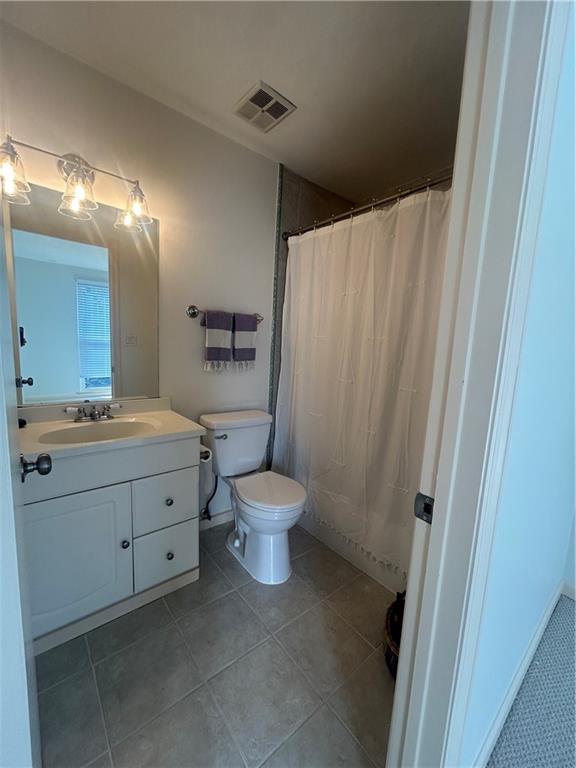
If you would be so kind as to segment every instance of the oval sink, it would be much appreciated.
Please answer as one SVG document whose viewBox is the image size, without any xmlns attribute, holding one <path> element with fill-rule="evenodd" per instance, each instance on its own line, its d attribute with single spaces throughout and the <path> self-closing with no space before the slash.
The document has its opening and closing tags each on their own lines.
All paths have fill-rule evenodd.
<svg viewBox="0 0 576 768">
<path fill-rule="evenodd" d="M 76 444 L 96 442 L 148 435 L 157 431 L 151 423 L 137 420 L 123 421 L 105 421 L 80 424 L 71 424 L 64 428 L 47 431 L 39 436 L 38 442 L 44 444 Z"/>
</svg>

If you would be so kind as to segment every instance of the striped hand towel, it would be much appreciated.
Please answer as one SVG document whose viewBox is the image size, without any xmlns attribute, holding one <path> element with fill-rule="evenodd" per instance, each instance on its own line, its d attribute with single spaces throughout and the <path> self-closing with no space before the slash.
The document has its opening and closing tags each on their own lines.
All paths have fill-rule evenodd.
<svg viewBox="0 0 576 768">
<path fill-rule="evenodd" d="M 234 313 L 233 359 L 237 370 L 247 370 L 255 368 L 255 364 L 256 350 L 255 343 L 257 328 L 257 320 L 255 314 L 250 314 Z"/>
<path fill-rule="evenodd" d="M 229 368 L 232 360 L 232 343 L 233 313 L 215 310 L 206 310 L 202 321 L 206 328 L 204 371 L 219 371 Z"/>
</svg>

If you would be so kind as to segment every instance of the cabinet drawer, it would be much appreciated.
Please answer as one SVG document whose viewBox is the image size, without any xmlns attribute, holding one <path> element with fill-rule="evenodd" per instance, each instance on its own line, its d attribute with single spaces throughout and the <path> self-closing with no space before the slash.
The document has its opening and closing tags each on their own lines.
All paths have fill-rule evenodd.
<svg viewBox="0 0 576 768">
<path fill-rule="evenodd" d="M 198 518 L 143 536 L 134 540 L 134 574 L 135 592 L 140 592 L 191 569 L 198 566 L 199 558 L 199 543 Z"/>
<path fill-rule="evenodd" d="M 199 497 L 198 480 L 198 466 L 133 481 L 132 486 L 133 518 L 133 534 L 135 538 L 198 516 Z"/>
</svg>

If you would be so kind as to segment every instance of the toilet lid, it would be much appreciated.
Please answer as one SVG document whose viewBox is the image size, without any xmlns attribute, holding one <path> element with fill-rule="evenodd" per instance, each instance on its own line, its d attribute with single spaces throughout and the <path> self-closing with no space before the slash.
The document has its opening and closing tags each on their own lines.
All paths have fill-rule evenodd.
<svg viewBox="0 0 576 768">
<path fill-rule="evenodd" d="M 304 504 L 306 497 L 306 492 L 301 484 L 289 478 L 271 471 L 267 471 L 235 479 L 235 488 L 240 499 L 250 506 L 260 509 L 286 510 L 295 508 Z"/>
</svg>

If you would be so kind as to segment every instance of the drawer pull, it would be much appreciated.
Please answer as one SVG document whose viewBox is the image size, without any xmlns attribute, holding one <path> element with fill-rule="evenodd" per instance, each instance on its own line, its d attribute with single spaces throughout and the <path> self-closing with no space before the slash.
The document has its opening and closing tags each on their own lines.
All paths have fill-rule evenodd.
<svg viewBox="0 0 576 768">
<path fill-rule="evenodd" d="M 165 502 L 166 506 L 172 506 L 174 503 L 174 499 L 171 497 L 169 497 L 165 499 Z"/>
<path fill-rule="evenodd" d="M 170 551 L 166 554 L 167 561 L 168 560 L 170 561 L 174 559 L 174 553 Z"/>
<path fill-rule="evenodd" d="M 123 549 L 128 549 L 130 546 L 130 542 L 127 540 L 123 540 L 121 543 L 122 550 Z"/>
</svg>

